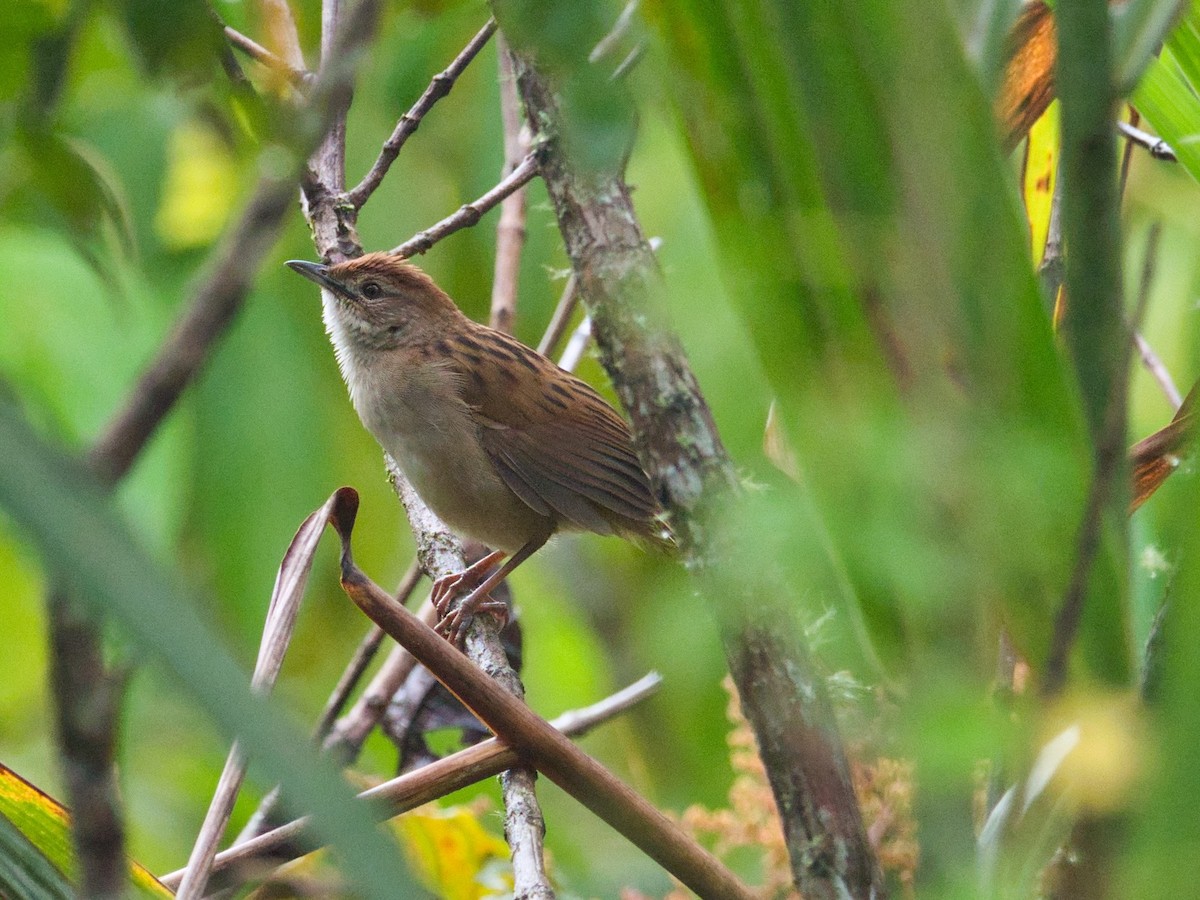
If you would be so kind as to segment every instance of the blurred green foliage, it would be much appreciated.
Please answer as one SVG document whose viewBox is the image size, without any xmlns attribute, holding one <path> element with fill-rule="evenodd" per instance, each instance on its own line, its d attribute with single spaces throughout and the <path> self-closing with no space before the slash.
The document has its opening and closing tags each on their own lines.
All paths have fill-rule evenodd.
<svg viewBox="0 0 1200 900">
<path fill-rule="evenodd" d="M 1036 663 L 1069 568 L 1090 457 L 1070 375 L 1055 346 L 1029 264 L 1012 174 L 995 149 L 984 88 L 997 71 L 995 34 L 968 34 L 966 54 L 955 28 L 1000 27 L 965 0 L 953 19 L 938 7 L 868 4 L 859 17 L 778 3 L 653 4 L 624 46 L 647 40 L 648 53 L 617 92 L 603 82 L 622 54 L 580 67 L 577 48 L 601 37 L 621 6 L 599 3 L 577 18 L 562 4 L 517 4 L 522 31 L 568 79 L 573 139 L 603 162 L 630 148 L 629 98 L 637 98 L 629 177 L 646 234 L 659 237 L 672 316 L 752 498 L 729 518 L 743 552 L 729 578 L 779 572 L 802 621 L 833 615 L 817 630 L 819 662 L 888 702 L 846 712 L 851 729 L 885 731 L 888 750 L 918 758 L 928 785 L 924 843 L 946 897 L 974 882 L 969 811 L 974 766 L 1013 739 L 1031 754 L 987 701 L 997 623 L 1004 620 Z M 255 180 L 273 115 L 228 83 L 214 51 L 214 26 L 199 2 L 165 17 L 153 3 L 18 0 L 0 54 L 0 377 L 41 432 L 79 451 L 97 436 L 177 315 L 200 262 Z M 117 496 L 130 527 L 161 563 L 177 568 L 212 601 L 204 613 L 249 666 L 279 558 L 301 520 L 342 483 L 362 492 L 355 557 L 384 585 L 406 569 L 412 545 L 375 446 L 348 405 L 310 288 L 279 266 L 262 271 L 243 314 Z M 729 783 L 720 638 L 683 572 L 616 541 L 563 536 L 512 579 L 526 637 L 525 676 L 531 705 L 547 717 L 588 702 L 654 667 L 667 679 L 660 695 L 583 742 L 660 806 L 721 805 Z M 126 704 L 121 766 L 134 857 L 156 872 L 182 864 L 226 752 L 212 724 L 155 667 L 140 667 Z M 391 247 L 492 187 L 502 166 L 495 49 L 490 45 L 425 121 L 359 219 L 366 249 Z M 1143 332 L 1184 389 L 1196 379 L 1197 165 L 1183 143 L 1179 168 L 1135 154 L 1124 206 L 1127 296 L 1134 297 L 1148 223 L 1165 225 Z M 45 683 L 44 577 L 26 538 L 0 515 L 0 759 L 53 794 L 59 793 Z M 348 181 L 366 171 L 396 120 L 487 17 L 480 3 L 388 4 L 379 41 L 364 67 L 348 122 Z M 1127 686 L 1182 549 L 1194 487 L 1190 470 L 1175 476 L 1133 521 L 1128 609 L 1111 568 L 1097 586 L 1086 638 L 1090 676 Z M 313 720 L 366 624 L 339 591 L 333 549 L 322 549 L 278 695 L 301 723 Z M 542 780 L 550 846 L 563 886 L 580 895 L 613 896 L 625 884 L 664 894 L 662 871 Z M 536 344 L 564 283 L 565 259 L 544 190 L 532 185 L 516 332 Z M 471 316 L 486 318 L 495 230 L 491 218 L 435 247 L 421 262 Z M 1153 126 L 1171 140 L 1200 130 L 1184 28 L 1134 94 Z M 902 403 L 859 299 L 869 295 L 898 317 L 917 385 Z M 804 486 L 785 480 L 762 455 L 763 426 L 774 395 L 802 460 Z M 1177 794 L 1160 782 L 1144 843 L 1152 848 L 1200 792 L 1182 766 L 1166 766 Z M 1171 412 L 1151 376 L 1134 367 L 1130 439 L 1165 425 Z M 1169 661 L 1171 711 L 1192 697 L 1191 620 L 1180 615 Z M 213 6 L 229 24 L 265 41 L 254 4 L 222 0 Z M 298 208 L 274 254 L 278 260 L 314 255 Z M 311 63 L 321 19 L 317 0 L 293 3 Z M 1179 763 L 1195 732 L 1187 716 L 1165 729 L 1167 759 Z M 374 738 L 362 766 L 389 775 L 395 753 Z M 580 373 L 606 390 L 590 357 Z"/>
</svg>

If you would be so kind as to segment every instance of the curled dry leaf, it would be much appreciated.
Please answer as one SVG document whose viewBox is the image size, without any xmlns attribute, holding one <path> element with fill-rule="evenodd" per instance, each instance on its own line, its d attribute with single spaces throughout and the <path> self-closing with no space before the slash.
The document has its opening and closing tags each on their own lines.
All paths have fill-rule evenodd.
<svg viewBox="0 0 1200 900">
<path fill-rule="evenodd" d="M 1133 479 L 1133 492 L 1130 509 L 1131 513 L 1141 506 L 1179 465 L 1192 440 L 1194 427 L 1194 402 L 1196 387 L 1194 385 L 1170 423 L 1137 443 L 1130 449 L 1130 461 Z"/>
<path fill-rule="evenodd" d="M 1003 82 L 995 102 L 994 111 L 1001 130 L 1002 145 L 1006 153 L 1014 149 L 1049 106 L 1055 95 L 1054 78 L 1057 44 L 1053 13 L 1042 0 L 1035 0 L 1022 7 L 1009 39 Z"/>
</svg>

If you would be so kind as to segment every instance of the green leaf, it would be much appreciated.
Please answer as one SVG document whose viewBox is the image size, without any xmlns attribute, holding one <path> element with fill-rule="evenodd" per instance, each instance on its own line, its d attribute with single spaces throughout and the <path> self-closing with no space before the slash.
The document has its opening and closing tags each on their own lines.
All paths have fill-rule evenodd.
<svg viewBox="0 0 1200 900">
<path fill-rule="evenodd" d="M 19 897 L 25 900 L 67 900 L 74 896 L 71 886 L 65 877 L 21 832 L 6 816 L 0 813 L 0 895 L 8 897 Z"/>
<path fill-rule="evenodd" d="M 1180 163 L 1193 178 L 1200 182 L 1200 146 L 1191 137 L 1200 133 L 1200 101 L 1184 77 L 1171 50 L 1165 48 L 1161 55 L 1150 63 L 1132 97 L 1133 103 L 1160 136 L 1172 147 Z"/>
<path fill-rule="evenodd" d="M 249 692 L 249 678 L 201 619 L 198 602 L 187 588 L 153 562 L 136 544 L 93 479 L 77 464 L 37 437 L 10 402 L 0 402 L 0 505 L 39 549 L 45 564 L 67 588 L 89 605 L 95 616 L 115 619 L 141 651 L 172 672 L 228 737 L 237 736 L 252 759 L 283 784 L 289 803 L 314 814 L 317 831 L 339 852 L 348 873 L 369 897 L 385 898 L 422 896 L 409 880 L 395 844 L 383 838 L 372 824 L 372 816 L 356 802 L 329 761 L 317 758 L 310 744 L 275 706 Z"/>
</svg>

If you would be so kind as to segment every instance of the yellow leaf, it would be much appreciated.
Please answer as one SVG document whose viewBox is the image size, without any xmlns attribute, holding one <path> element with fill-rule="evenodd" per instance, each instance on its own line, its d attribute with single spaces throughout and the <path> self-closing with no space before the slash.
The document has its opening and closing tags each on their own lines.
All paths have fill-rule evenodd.
<svg viewBox="0 0 1200 900">
<path fill-rule="evenodd" d="M 1043 258 L 1051 214 L 1053 195 L 1056 181 L 1060 142 L 1059 115 L 1059 105 L 1056 100 L 1030 129 L 1028 139 L 1022 185 L 1022 190 L 1031 236 L 1031 252 L 1035 266 L 1040 265 Z"/>
<path fill-rule="evenodd" d="M 395 820 L 395 826 L 414 865 L 426 887 L 442 900 L 480 900 L 511 895 L 513 884 L 508 864 L 508 848 L 504 841 L 484 828 L 476 810 L 461 805 L 443 809 L 430 805 L 413 811 Z"/>
<path fill-rule="evenodd" d="M 163 198 L 155 219 L 155 229 L 164 244 L 173 249 L 183 249 L 208 244 L 217 237 L 228 218 L 237 194 L 238 182 L 234 157 L 227 146 L 212 129 L 193 121 L 181 124 L 172 135 L 168 149 L 168 161 L 163 190 Z"/>
</svg>

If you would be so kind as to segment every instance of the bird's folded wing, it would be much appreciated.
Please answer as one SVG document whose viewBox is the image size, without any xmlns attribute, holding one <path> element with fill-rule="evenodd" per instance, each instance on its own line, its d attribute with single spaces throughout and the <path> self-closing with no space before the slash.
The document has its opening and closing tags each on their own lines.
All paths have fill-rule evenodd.
<svg viewBox="0 0 1200 900">
<path fill-rule="evenodd" d="M 508 486 L 535 511 L 554 515 L 580 528 L 603 533 L 618 531 L 644 531 L 658 512 L 658 505 L 635 453 L 626 423 L 589 385 L 555 366 L 552 362 L 511 338 L 490 330 L 473 335 L 473 343 L 485 350 L 462 375 L 463 400 L 475 410 L 485 451 Z"/>
<path fill-rule="evenodd" d="M 658 510 L 647 480 L 630 448 L 620 446 L 589 430 L 586 425 L 568 420 L 554 423 L 538 423 L 521 429 L 490 422 L 482 429 L 483 445 L 501 476 L 513 491 L 535 510 L 542 511 L 546 508 L 578 527 L 604 534 L 618 530 L 640 530 L 638 526 L 653 519 Z"/>
</svg>

